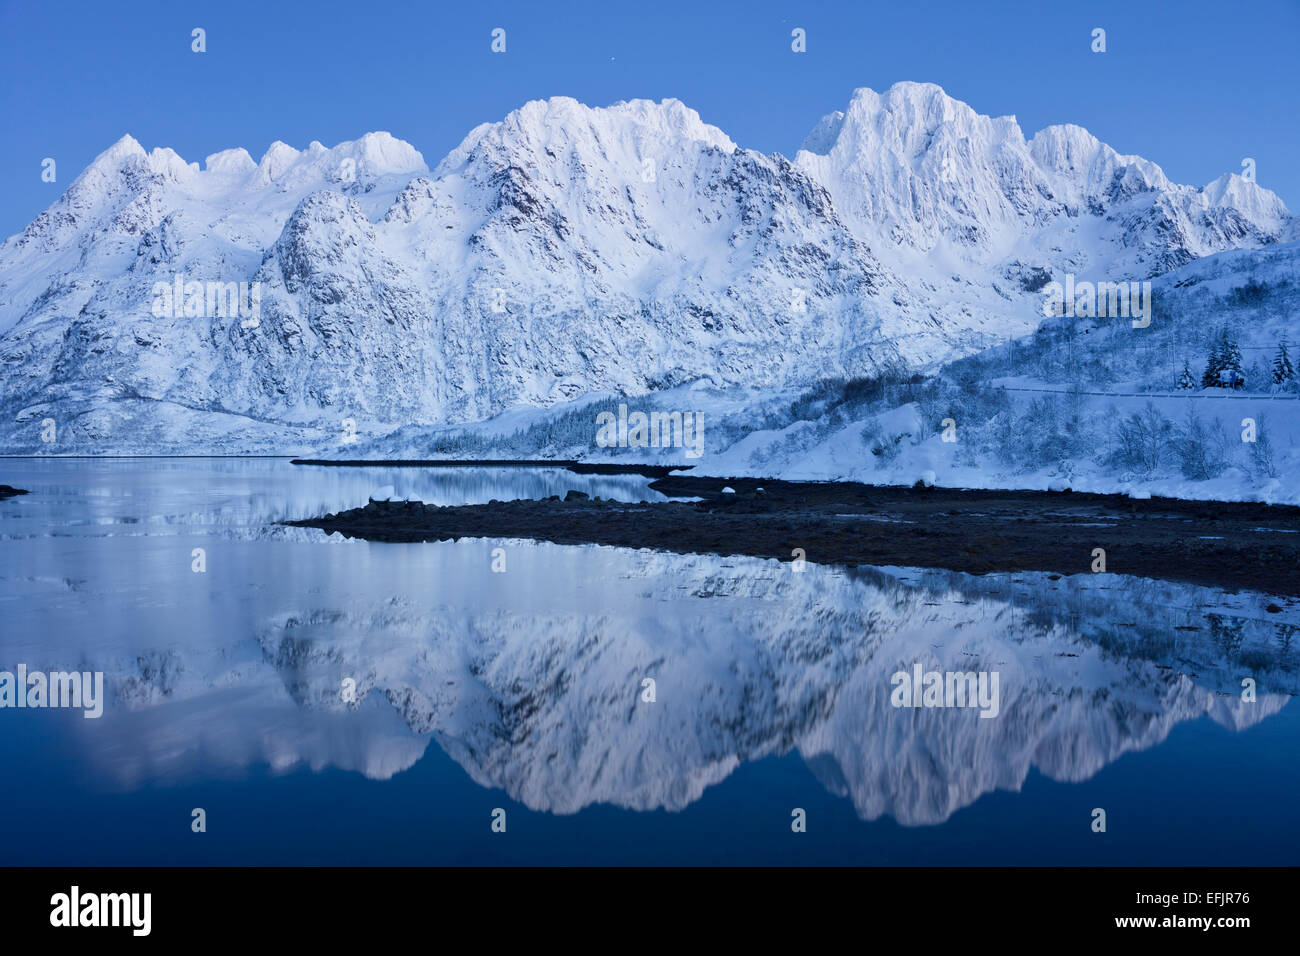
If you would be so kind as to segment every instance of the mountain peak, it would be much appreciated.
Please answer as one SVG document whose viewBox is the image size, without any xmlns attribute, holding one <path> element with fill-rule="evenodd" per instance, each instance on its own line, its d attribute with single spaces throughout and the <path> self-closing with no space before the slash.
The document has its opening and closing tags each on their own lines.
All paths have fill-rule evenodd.
<svg viewBox="0 0 1300 956">
<path fill-rule="evenodd" d="M 886 114 L 898 124 L 914 125 L 929 129 L 943 123 L 958 120 L 991 119 L 978 113 L 968 104 L 950 95 L 939 85 L 927 82 L 899 81 L 880 94 L 869 88 L 858 88 L 853 91 L 847 112 L 850 116 L 865 114 Z"/>
<path fill-rule="evenodd" d="M 1199 190 L 1210 207 L 1230 206 L 1248 214 L 1251 218 L 1275 222 L 1280 228 L 1291 215 L 1278 195 L 1237 173 L 1229 172 L 1222 175 Z"/>
<path fill-rule="evenodd" d="M 232 148 L 211 154 L 204 161 L 204 172 L 214 172 L 221 175 L 228 175 L 242 173 L 250 173 L 256 169 L 257 165 L 245 148 Z"/>
<path fill-rule="evenodd" d="M 856 88 L 850 96 L 850 110 L 856 105 L 878 111 L 882 106 L 896 109 L 906 105 L 917 105 L 945 110 L 962 109 L 975 112 L 969 105 L 951 96 L 939 84 L 917 81 L 897 81 L 881 93 L 867 87 Z"/>
<path fill-rule="evenodd" d="M 414 147 L 384 131 L 366 133 L 356 140 L 342 142 L 328 149 L 316 140 L 300 151 L 279 140 L 272 144 L 257 165 L 261 182 L 285 185 L 300 185 L 311 180 L 336 181 L 369 180 L 391 175 L 412 175 L 428 171 L 422 155 Z"/>
<path fill-rule="evenodd" d="M 840 214 L 888 237 L 889 245 L 929 253 L 944 245 L 962 259 L 988 262 L 1009 254 L 1016 236 L 1065 214 L 1087 211 L 1100 216 L 1146 193 L 1157 206 L 1150 228 L 1197 239 L 1170 259 L 1154 250 L 1151 269 L 1169 268 L 1169 262 L 1209 253 L 1224 235 L 1250 235 L 1252 242 L 1270 241 L 1285 231 L 1288 213 L 1275 195 L 1238 176 L 1223 178 L 1204 190 L 1172 183 L 1158 165 L 1139 156 L 1122 155 L 1081 126 L 1066 124 L 1046 127 L 1027 141 L 1013 116 L 991 117 L 952 97 L 934 83 L 898 82 L 881 94 L 866 87 L 855 90 L 845 111 L 827 114 L 808 135 L 795 161 L 828 189 Z M 1154 232 L 1148 238 L 1152 250 L 1160 249 L 1162 241 Z"/>
<path fill-rule="evenodd" d="M 282 141 L 277 140 L 270 145 L 257 166 L 266 180 L 274 180 L 284 173 L 297 159 L 300 152 Z"/>
<path fill-rule="evenodd" d="M 440 174 L 460 168 L 481 148 L 510 154 L 521 149 L 529 153 L 556 156 L 574 151 L 590 160 L 620 154 L 641 156 L 670 150 L 685 143 L 697 143 L 731 153 L 738 147 L 723 131 L 704 122 L 697 112 L 676 99 L 620 101 L 605 107 L 589 107 L 569 96 L 559 96 L 530 101 L 497 122 L 478 125 L 437 167 Z"/>
<path fill-rule="evenodd" d="M 1028 144 L 1036 160 L 1041 166 L 1054 172 L 1075 175 L 1091 175 L 1102 169 L 1109 178 L 1118 167 L 1134 167 L 1151 188 L 1168 188 L 1173 185 L 1158 165 L 1139 156 L 1121 154 L 1100 140 L 1088 130 L 1074 124 L 1056 124 L 1044 128 L 1034 135 Z"/>
<path fill-rule="evenodd" d="M 352 156 L 369 176 L 426 172 L 427 168 L 423 155 L 410 144 L 385 131 L 368 132 L 355 141 L 338 144 L 329 152 L 336 157 Z"/>
<path fill-rule="evenodd" d="M 968 104 L 951 96 L 937 84 L 900 80 L 882 93 L 866 87 L 855 89 L 845 110 L 826 115 L 807 136 L 800 150 L 819 155 L 828 155 L 837 148 L 844 154 L 887 151 L 902 159 L 909 159 L 929 151 L 940 138 L 950 142 L 972 139 L 996 144 L 1000 142 L 1023 143 L 1024 138 L 1014 117 L 991 117 L 978 113 Z"/>
<path fill-rule="evenodd" d="M 143 159 L 147 157 L 147 153 L 140 143 L 130 134 L 125 134 L 107 149 L 100 153 L 91 163 L 87 169 L 104 169 L 117 168 L 123 161 L 133 158 Z"/>
</svg>

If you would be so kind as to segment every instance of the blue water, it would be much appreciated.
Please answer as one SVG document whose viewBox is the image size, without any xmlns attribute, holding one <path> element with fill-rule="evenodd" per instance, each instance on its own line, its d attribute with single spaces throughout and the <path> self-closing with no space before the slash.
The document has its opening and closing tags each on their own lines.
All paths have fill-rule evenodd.
<svg viewBox="0 0 1300 956">
<path fill-rule="evenodd" d="M 561 471 L 308 469 L 276 460 L 0 460 L 0 480 L 33 492 L 0 504 L 0 670 L 102 670 L 110 700 L 98 721 L 73 710 L 0 710 L 0 864 L 1294 864 L 1300 861 L 1300 831 L 1293 609 L 1271 614 L 1265 598 L 1107 575 L 1051 580 L 1039 575 L 973 577 L 912 569 L 841 569 L 757 560 L 488 540 L 396 545 L 351 541 L 273 523 L 353 506 L 380 492 L 445 504 L 555 494 L 572 488 L 623 500 L 657 499 L 643 478 L 578 476 Z M 890 675 L 913 664 L 1000 673 L 1000 713 L 892 707 Z M 191 832 L 192 809 L 206 810 L 207 832 Z M 1106 809 L 1106 833 L 1091 831 L 1093 808 Z M 1241 677 L 1257 680 L 1257 699 L 1242 700 Z M 793 809 L 806 812 L 807 832 L 791 832 Z M 194 572 L 192 549 L 204 548 L 206 571 Z M 505 811 L 506 832 L 490 829 L 496 808 Z M 355 680 L 356 702 L 339 693 L 344 679 Z M 642 699 L 645 678 L 656 681 L 656 700 Z"/>
</svg>

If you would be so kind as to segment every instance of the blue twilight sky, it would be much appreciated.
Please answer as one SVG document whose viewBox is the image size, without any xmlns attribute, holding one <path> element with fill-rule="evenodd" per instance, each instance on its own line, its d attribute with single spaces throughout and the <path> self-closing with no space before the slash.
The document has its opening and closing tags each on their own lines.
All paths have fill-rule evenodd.
<svg viewBox="0 0 1300 956">
<path fill-rule="evenodd" d="M 128 131 L 146 147 L 171 146 L 189 162 L 237 145 L 258 158 L 276 138 L 302 149 L 313 138 L 331 146 L 373 130 L 386 130 L 418 147 L 431 167 L 476 124 L 499 119 L 529 99 L 568 94 L 594 106 L 637 97 L 681 99 L 744 147 L 790 155 L 823 114 L 844 106 L 855 86 L 883 89 L 900 80 L 934 81 L 984 114 L 1015 114 L 1027 135 L 1048 124 L 1073 121 L 1121 151 L 1142 155 L 1160 164 L 1174 181 L 1201 185 L 1253 157 L 1259 183 L 1278 192 L 1294 213 L 1300 207 L 1300 0 L 889 0 L 565 2 L 290 2 L 233 0 L 198 4 L 147 0 L 0 2 L 0 236 L 15 233 L 58 196 L 93 157 Z M 508 31 L 505 55 L 489 51 L 494 27 Z M 807 30 L 807 53 L 791 53 L 791 29 Z M 190 52 L 193 27 L 207 30 L 207 53 Z M 58 183 L 41 182 L 41 161 L 56 158 Z M 1091 53 L 1091 30 L 1107 30 L 1107 53 Z"/>
</svg>

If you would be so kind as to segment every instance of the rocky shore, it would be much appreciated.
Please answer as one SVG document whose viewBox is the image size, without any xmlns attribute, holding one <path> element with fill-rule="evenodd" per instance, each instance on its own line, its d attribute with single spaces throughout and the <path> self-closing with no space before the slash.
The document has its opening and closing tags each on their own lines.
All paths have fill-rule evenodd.
<svg viewBox="0 0 1300 956">
<path fill-rule="evenodd" d="M 750 556 L 853 566 L 861 564 L 939 568 L 972 573 L 1038 571 L 1067 575 L 1104 570 L 1108 572 L 1263 592 L 1300 600 L 1300 508 L 1250 503 L 1226 503 L 1031 491 L 977 491 L 674 476 L 653 481 L 651 487 L 667 496 L 700 500 L 630 503 L 592 499 L 577 491 L 543 500 L 492 501 L 487 504 L 441 507 L 415 502 L 372 502 L 353 510 L 285 523 L 377 541 L 412 542 L 478 537 L 535 539 L 561 544 L 593 544 L 694 553 Z"/>
</svg>

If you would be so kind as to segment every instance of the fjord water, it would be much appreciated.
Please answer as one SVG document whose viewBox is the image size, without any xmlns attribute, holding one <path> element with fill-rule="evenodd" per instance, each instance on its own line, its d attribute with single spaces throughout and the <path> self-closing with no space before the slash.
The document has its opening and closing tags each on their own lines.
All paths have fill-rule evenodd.
<svg viewBox="0 0 1300 956">
<path fill-rule="evenodd" d="M 359 506 L 373 493 L 451 504 L 582 491 L 620 500 L 659 500 L 642 477 L 581 476 L 556 469 L 309 469 L 272 459 L 0 459 L 0 481 L 32 492 L 0 503 L 0 669 L 104 671 L 107 703 L 99 720 L 75 710 L 0 709 L 0 864 L 840 863 L 855 864 L 1296 864 L 1299 852 L 1295 610 L 1268 611 L 1268 597 L 1117 576 L 965 575 L 919 569 L 796 567 L 789 562 L 495 540 L 408 544 L 363 543 L 274 523 Z M 999 713 L 986 719 L 972 708 L 902 708 L 891 705 L 892 675 L 920 664 L 926 670 L 998 673 Z M 206 810 L 207 833 L 191 832 L 193 809 Z M 1256 700 L 1242 700 L 1241 678 L 1256 677 Z M 806 833 L 791 831 L 794 809 L 806 811 Z M 1094 809 L 1106 810 L 1107 832 L 1093 832 Z M 495 809 L 506 811 L 506 833 L 491 831 Z M 355 681 L 356 703 L 343 700 L 344 681 Z"/>
</svg>

